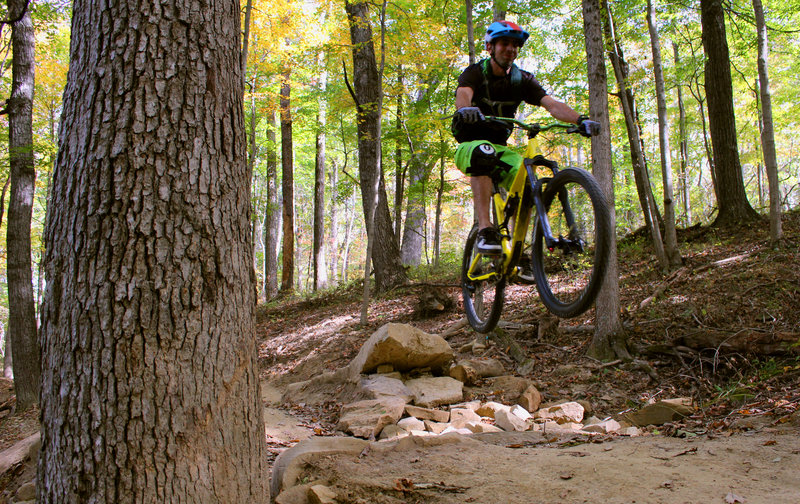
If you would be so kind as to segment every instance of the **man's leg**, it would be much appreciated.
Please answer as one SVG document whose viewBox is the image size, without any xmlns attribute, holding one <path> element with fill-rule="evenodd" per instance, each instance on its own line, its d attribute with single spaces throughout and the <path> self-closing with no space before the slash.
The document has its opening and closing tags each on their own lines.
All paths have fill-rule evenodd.
<svg viewBox="0 0 800 504">
<path fill-rule="evenodd" d="M 478 219 L 479 229 L 487 228 L 492 226 L 490 214 L 490 210 L 492 191 L 492 182 L 490 176 L 471 176 L 470 180 L 473 196 L 474 209 Z"/>
</svg>

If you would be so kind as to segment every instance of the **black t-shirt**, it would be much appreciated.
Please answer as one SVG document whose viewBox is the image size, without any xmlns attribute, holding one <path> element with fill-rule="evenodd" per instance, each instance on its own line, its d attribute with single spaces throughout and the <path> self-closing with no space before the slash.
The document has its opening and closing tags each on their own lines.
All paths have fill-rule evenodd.
<svg viewBox="0 0 800 504">
<path fill-rule="evenodd" d="M 483 114 L 504 117 L 514 117 L 518 108 L 522 101 L 539 106 L 543 97 L 547 94 L 532 74 L 515 66 L 510 73 L 503 76 L 494 76 L 489 60 L 483 60 L 467 67 L 458 78 L 458 87 L 469 87 L 474 91 L 472 106 L 477 106 Z M 485 140 L 498 144 L 505 144 L 510 134 L 510 129 L 496 123 L 454 124 L 453 131 L 457 141 Z"/>
</svg>

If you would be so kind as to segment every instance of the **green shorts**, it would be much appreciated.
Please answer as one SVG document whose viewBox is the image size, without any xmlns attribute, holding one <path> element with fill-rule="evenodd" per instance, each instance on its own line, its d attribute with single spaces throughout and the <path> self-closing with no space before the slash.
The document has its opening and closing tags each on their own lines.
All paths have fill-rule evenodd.
<svg viewBox="0 0 800 504">
<path fill-rule="evenodd" d="M 457 147 L 454 158 L 457 168 L 468 176 L 495 176 L 500 178 L 499 186 L 509 188 L 523 160 L 523 156 L 508 147 L 490 143 L 484 140 L 477 140 L 462 143 Z"/>
</svg>

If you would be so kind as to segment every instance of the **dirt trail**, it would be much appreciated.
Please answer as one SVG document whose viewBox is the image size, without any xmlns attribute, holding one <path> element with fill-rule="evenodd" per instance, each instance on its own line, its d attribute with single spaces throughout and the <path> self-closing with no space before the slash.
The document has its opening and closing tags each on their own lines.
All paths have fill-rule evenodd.
<svg viewBox="0 0 800 504">
<path fill-rule="evenodd" d="M 610 436 L 590 438 L 565 431 L 485 434 L 469 436 L 452 435 L 374 443 L 362 455 L 333 455 L 315 460 L 304 472 L 303 480 L 312 483 L 318 480 L 333 487 L 340 502 L 363 503 L 494 503 L 517 504 L 562 502 L 653 503 L 718 503 L 735 502 L 760 503 L 800 503 L 800 438 L 797 425 L 786 424 L 778 427 L 762 426 L 745 433 L 721 436 L 705 435 L 683 438 L 648 435 L 633 438 Z M 276 446 L 281 442 L 288 446 L 315 433 L 306 421 L 287 412 L 274 403 L 266 407 L 267 434 Z M 266 384 L 271 398 L 277 398 L 278 390 Z"/>
</svg>

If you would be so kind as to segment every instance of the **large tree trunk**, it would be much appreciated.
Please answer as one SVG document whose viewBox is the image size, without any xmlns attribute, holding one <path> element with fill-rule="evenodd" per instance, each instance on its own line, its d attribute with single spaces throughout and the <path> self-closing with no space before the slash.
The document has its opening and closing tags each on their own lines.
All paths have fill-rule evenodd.
<svg viewBox="0 0 800 504">
<path fill-rule="evenodd" d="M 763 126 L 761 133 L 762 150 L 769 184 L 770 220 L 770 240 L 774 244 L 781 240 L 783 235 L 781 217 L 781 194 L 778 176 L 778 170 L 774 138 L 774 131 L 771 102 L 771 94 L 768 73 L 768 60 L 769 50 L 767 36 L 767 32 L 761 0 L 753 0 L 758 36 L 758 66 L 761 102 L 761 110 Z"/>
<path fill-rule="evenodd" d="M 281 223 L 281 202 L 278 188 L 277 171 L 277 158 L 275 124 L 275 110 L 270 110 L 267 115 L 267 152 L 266 156 L 267 172 L 267 203 L 264 218 L 264 247 L 265 251 L 264 272 L 264 302 L 268 301 L 276 296 L 278 292 L 278 246 Z"/>
<path fill-rule="evenodd" d="M 253 315 L 255 296 L 250 227 L 250 176 L 246 163 L 238 2 L 210 3 L 194 0 L 174 0 L 170 3 L 142 5 L 122 0 L 110 5 L 78 0 L 73 5 L 71 54 L 51 201 L 45 230 L 47 283 L 42 323 L 43 347 L 42 442 L 39 454 L 38 503 L 265 503 L 269 500 Z"/>
<path fill-rule="evenodd" d="M 374 265 L 376 288 L 380 292 L 406 282 L 407 278 L 401 262 L 392 227 L 392 222 L 388 206 L 383 175 L 380 169 L 381 146 L 380 141 L 381 126 L 380 119 L 382 88 L 378 72 L 373 43 L 371 27 L 365 2 L 352 3 L 348 1 L 346 5 L 353 47 L 353 67 L 354 89 L 358 112 L 359 177 L 362 194 L 362 205 L 368 229 L 372 235 L 367 237 L 371 242 L 371 260 Z"/>
<path fill-rule="evenodd" d="M 719 211 L 715 224 L 721 226 L 732 226 L 758 218 L 758 214 L 753 210 L 746 196 L 738 150 L 728 45 L 726 37 L 725 20 L 720 0 L 701 0 L 702 41 L 707 58 L 705 66 L 705 88 L 708 104 L 710 129 L 714 160 Z"/>
<path fill-rule="evenodd" d="M 628 66 L 621 46 L 617 39 L 612 13 L 608 7 L 607 2 L 603 0 L 602 7 L 605 12 L 603 27 L 607 38 L 612 49 L 609 53 L 618 86 L 618 95 L 623 111 L 631 154 L 631 163 L 639 201 L 646 227 L 650 233 L 655 254 L 663 270 L 668 271 L 668 264 L 657 216 L 656 208 L 638 125 L 634 95 L 628 83 Z"/>
<path fill-rule="evenodd" d="M 41 376 L 40 348 L 38 339 L 32 277 L 31 246 L 31 223 L 36 174 L 34 164 L 32 125 L 32 114 L 34 83 L 34 31 L 27 2 L 20 0 L 10 0 L 8 4 L 8 17 L 12 19 L 19 18 L 12 26 L 12 92 L 7 104 L 9 129 L 10 194 L 7 233 L 7 262 L 9 317 L 8 337 L 11 343 L 13 357 L 13 371 L 17 410 L 21 411 L 39 403 Z"/>
<path fill-rule="evenodd" d="M 659 137 L 659 146 L 662 172 L 664 211 L 664 238 L 665 251 L 670 271 L 679 268 L 683 262 L 678 248 L 675 221 L 675 208 L 673 194 L 673 183 L 670 153 L 669 130 L 667 118 L 666 96 L 659 37 L 657 29 L 655 11 L 652 0 L 647 1 L 647 21 L 649 30 L 653 59 L 657 106 Z"/>
<path fill-rule="evenodd" d="M 590 117 L 601 124 L 602 128 L 599 135 L 592 138 L 592 172 L 605 193 L 611 217 L 611 243 L 606 273 L 596 306 L 596 320 L 595 331 L 587 354 L 600 359 L 609 359 L 624 352 L 624 336 L 619 314 L 620 309 L 616 239 L 614 231 L 616 224 L 614 205 L 613 169 L 611 159 L 610 126 L 607 96 L 607 81 L 599 4 L 598 0 L 582 0 L 588 73 Z"/>
<path fill-rule="evenodd" d="M 293 131 L 290 95 L 291 87 L 290 82 L 291 70 L 286 70 L 283 74 L 280 95 L 280 105 L 282 176 L 282 228 L 283 232 L 282 251 L 282 261 L 281 292 L 285 294 L 292 292 L 294 288 L 295 249 L 294 216 L 293 152 L 293 148 L 292 129 Z"/>
</svg>

